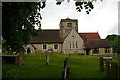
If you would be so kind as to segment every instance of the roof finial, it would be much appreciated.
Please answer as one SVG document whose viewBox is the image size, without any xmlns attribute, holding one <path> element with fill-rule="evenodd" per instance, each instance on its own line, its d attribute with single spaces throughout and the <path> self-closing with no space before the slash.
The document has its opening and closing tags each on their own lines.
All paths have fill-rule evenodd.
<svg viewBox="0 0 120 80">
<path fill-rule="evenodd" d="M 65 19 L 70 19 L 67 15 L 67 18 Z"/>
</svg>

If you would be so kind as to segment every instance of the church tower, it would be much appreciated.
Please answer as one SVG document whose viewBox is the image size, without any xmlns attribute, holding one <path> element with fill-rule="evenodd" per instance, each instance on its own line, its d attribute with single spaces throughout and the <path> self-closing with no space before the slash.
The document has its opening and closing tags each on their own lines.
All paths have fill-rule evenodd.
<svg viewBox="0 0 120 80">
<path fill-rule="evenodd" d="M 59 26 L 60 28 L 60 36 L 64 38 L 72 29 L 76 30 L 77 33 L 78 31 L 78 20 L 77 19 L 73 19 L 67 18 L 65 19 L 61 19 Z"/>
</svg>

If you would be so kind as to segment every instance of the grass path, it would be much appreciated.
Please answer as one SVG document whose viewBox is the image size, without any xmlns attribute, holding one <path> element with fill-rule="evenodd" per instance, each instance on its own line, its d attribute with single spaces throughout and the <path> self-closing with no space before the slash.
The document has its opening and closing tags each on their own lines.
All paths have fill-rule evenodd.
<svg viewBox="0 0 120 80">
<path fill-rule="evenodd" d="M 101 77 L 101 79 L 105 78 L 105 74 L 104 73 L 99 71 L 99 58 L 98 58 L 94 56 L 80 56 L 72 55 L 72 57 L 70 63 L 71 74 L 70 75 L 71 78 L 95 78 L 100 79 Z"/>
<path fill-rule="evenodd" d="M 55 54 L 55 53 L 50 55 L 50 64 L 47 66 L 45 63 L 45 54 L 41 53 L 43 54 L 32 54 L 24 55 L 23 60 L 23 65 L 12 65 L 4 64 L 3 66 L 3 70 L 6 71 L 14 70 L 12 74 L 15 75 L 20 78 L 56 78 L 56 79 L 57 80 L 57 78 L 60 78 L 62 77 L 62 75 L 64 60 L 67 56 L 68 58 L 68 55 L 62 54 Z M 70 70 L 70 76 L 71 80 L 74 78 L 74 79 L 81 78 L 101 78 L 103 80 L 104 77 L 105 79 L 105 75 L 104 73 L 99 71 L 99 59 L 98 59 L 94 56 L 75 55 L 71 55 L 70 58 L 70 64 L 69 62 Z M 16 73 L 18 74 L 15 74 Z"/>
</svg>

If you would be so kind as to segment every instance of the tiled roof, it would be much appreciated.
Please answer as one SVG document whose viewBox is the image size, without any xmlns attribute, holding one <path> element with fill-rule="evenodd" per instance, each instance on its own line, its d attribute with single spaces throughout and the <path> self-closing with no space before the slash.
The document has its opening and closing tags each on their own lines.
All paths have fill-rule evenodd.
<svg viewBox="0 0 120 80">
<path fill-rule="evenodd" d="M 94 40 L 86 40 L 85 45 L 84 44 L 85 48 L 107 48 L 111 47 L 111 46 L 107 40 L 103 39 L 97 40 L 98 39 Z"/>
<path fill-rule="evenodd" d="M 85 40 L 84 44 L 85 48 L 99 48 L 99 47 L 103 48 L 107 47 L 111 47 L 107 40 L 103 39 L 101 39 L 98 33 L 79 33 L 80 37 L 84 40 Z M 63 40 L 60 36 L 59 30 L 60 31 L 59 29 L 55 30 L 43 30 L 43 35 L 42 36 L 38 35 L 40 36 L 37 35 L 33 37 L 31 43 L 37 43 L 35 44 L 40 43 L 63 43 L 64 39 Z"/>
<path fill-rule="evenodd" d="M 38 35 L 40 36 L 34 36 L 32 39 L 31 43 L 62 43 L 63 41 L 61 37 L 60 38 L 59 30 L 43 30 L 43 35 L 42 36 Z"/>
<path fill-rule="evenodd" d="M 88 33 L 79 33 L 80 37 L 85 41 L 88 40 L 92 40 L 96 39 L 98 39 L 96 40 L 101 39 L 98 33 L 99 32 L 92 32 Z"/>
<path fill-rule="evenodd" d="M 79 33 L 80 37 L 84 40 L 84 44 L 85 48 L 104 48 L 111 47 L 111 46 L 107 40 L 103 39 L 101 39 L 98 32 L 91 32 L 89 33 Z"/>
</svg>

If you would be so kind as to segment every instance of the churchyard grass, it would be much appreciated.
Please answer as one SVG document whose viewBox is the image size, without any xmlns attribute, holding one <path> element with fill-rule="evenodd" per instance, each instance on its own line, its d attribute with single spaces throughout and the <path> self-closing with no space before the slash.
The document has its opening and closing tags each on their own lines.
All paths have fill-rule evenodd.
<svg viewBox="0 0 120 80">
<path fill-rule="evenodd" d="M 99 58 L 98 58 L 95 56 L 87 56 L 83 55 L 85 56 L 80 56 L 72 55 L 71 58 L 72 56 L 70 63 L 70 71 L 71 69 L 70 77 L 73 78 L 88 78 L 95 79 L 95 78 L 99 79 L 104 80 L 105 76 L 105 73 L 101 72 L 99 66 Z"/>
<path fill-rule="evenodd" d="M 64 64 L 64 59 L 69 56 L 66 54 L 54 53 L 50 54 L 50 60 L 49 65 L 46 65 L 45 58 L 46 54 L 44 53 L 34 53 L 36 54 L 32 53 L 34 54 L 26 54 L 23 56 L 23 60 L 21 65 L 5 64 L 4 62 L 2 69 L 3 67 L 3 78 L 5 77 L 22 78 L 27 78 L 31 79 L 38 78 L 47 78 L 45 79 L 51 78 L 55 78 L 57 80 L 62 77 L 63 68 Z M 99 59 L 94 56 L 77 55 L 71 55 L 69 61 L 70 74 L 69 77 L 71 80 L 74 78 L 74 79 L 81 78 L 98 78 L 102 80 L 104 79 L 102 78 L 106 78 L 106 76 L 104 72 L 100 72 L 99 67 Z"/>
</svg>

